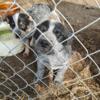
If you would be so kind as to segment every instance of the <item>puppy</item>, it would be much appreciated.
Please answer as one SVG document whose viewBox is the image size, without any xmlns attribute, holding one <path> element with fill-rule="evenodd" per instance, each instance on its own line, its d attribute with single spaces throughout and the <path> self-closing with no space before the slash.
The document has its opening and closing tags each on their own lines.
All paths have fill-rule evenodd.
<svg viewBox="0 0 100 100">
<path fill-rule="evenodd" d="M 29 41 L 29 37 L 25 37 L 27 34 L 27 33 L 31 32 L 32 28 L 33 30 L 34 24 L 32 20 L 27 14 L 23 13 L 17 13 L 12 16 L 6 16 L 5 21 L 7 21 L 9 24 L 12 30 L 15 35 L 16 38 L 21 38 L 24 43 L 26 44 L 25 46 L 24 44 L 25 50 L 23 54 L 24 58 L 25 57 L 29 55 L 29 48 L 26 46 L 27 44 L 29 47 Z M 26 38 L 27 38 L 28 38 L 27 40 Z"/>
<path fill-rule="evenodd" d="M 71 47 L 71 42 L 73 41 L 67 41 L 63 43 L 64 40 L 68 38 L 68 37 L 72 35 L 69 33 L 68 32 L 65 28 L 63 24 L 61 23 L 59 19 L 56 18 L 58 17 L 54 15 L 56 14 L 53 14 L 48 17 L 48 20 L 45 20 L 45 21 L 36 27 L 38 28 L 35 32 L 33 36 L 33 41 L 34 39 L 33 43 L 34 49 L 37 53 L 38 54 L 37 69 L 37 78 L 36 82 L 38 83 L 39 81 L 43 79 L 44 74 L 45 70 L 45 66 L 46 66 L 53 72 L 54 72 L 52 76 L 54 81 L 54 83 L 61 84 L 63 81 L 64 76 L 65 72 L 67 69 L 69 65 L 68 66 L 69 62 L 69 58 L 72 52 Z M 56 71 L 56 75 L 55 73 Z"/>
</svg>

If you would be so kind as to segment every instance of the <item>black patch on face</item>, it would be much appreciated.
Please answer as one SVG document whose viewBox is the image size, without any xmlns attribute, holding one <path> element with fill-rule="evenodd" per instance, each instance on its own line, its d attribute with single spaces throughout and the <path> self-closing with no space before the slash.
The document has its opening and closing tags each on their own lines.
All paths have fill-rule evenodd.
<svg viewBox="0 0 100 100">
<path fill-rule="evenodd" d="M 37 30 L 36 30 L 33 36 L 37 41 L 38 37 L 42 34 Z"/>
<path fill-rule="evenodd" d="M 48 20 L 43 22 L 44 22 L 37 26 L 37 27 L 39 30 L 36 30 L 33 36 L 37 40 L 40 35 L 41 35 L 41 32 L 46 32 L 48 30 L 49 27 L 49 21 Z M 39 30 L 41 30 L 39 31 Z M 40 32 L 40 31 L 42 31 Z"/>
<path fill-rule="evenodd" d="M 43 53 L 41 54 L 46 53 L 50 52 L 50 51 L 52 48 L 52 46 L 49 42 L 49 41 L 42 37 L 41 37 L 38 42 L 36 46 L 37 52 L 39 53 Z"/>
<path fill-rule="evenodd" d="M 55 34 L 58 41 L 61 42 L 68 38 L 66 29 L 65 28 L 61 23 L 55 23 L 55 28 L 54 26 L 53 33 Z M 64 44 L 65 44 L 65 43 L 64 42 Z"/>
<path fill-rule="evenodd" d="M 46 40 L 44 39 L 43 41 L 42 39 L 39 41 L 42 48 L 46 48 L 51 44 Z"/>
<path fill-rule="evenodd" d="M 36 27 L 42 32 L 46 32 L 47 31 L 49 27 L 49 22 L 50 24 L 49 20 L 47 20 L 45 21 Z"/>
<path fill-rule="evenodd" d="M 7 19 L 8 24 L 9 23 L 11 28 L 14 29 L 15 27 L 15 23 L 12 16 L 8 16 Z"/>
<path fill-rule="evenodd" d="M 30 23 L 29 16 L 23 13 L 22 13 L 20 14 L 19 15 L 18 22 L 18 26 L 21 30 L 26 31 L 28 27 L 27 27 Z"/>
</svg>

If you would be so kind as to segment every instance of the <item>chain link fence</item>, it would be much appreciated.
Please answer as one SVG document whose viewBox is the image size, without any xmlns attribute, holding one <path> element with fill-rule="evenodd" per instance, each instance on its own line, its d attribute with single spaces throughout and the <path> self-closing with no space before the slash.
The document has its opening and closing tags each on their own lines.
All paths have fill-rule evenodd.
<svg viewBox="0 0 100 100">
<path fill-rule="evenodd" d="M 0 57 L 0 99 L 3 100 L 99 100 L 100 96 L 100 90 L 99 86 L 100 82 L 100 43 L 100 12 L 100 1 L 98 0 L 93 0 L 97 3 L 97 8 L 69 3 L 64 0 L 52 0 L 48 1 L 44 0 L 41 1 L 37 0 L 38 1 L 32 0 L 14 0 L 11 5 L 6 11 L 12 10 L 11 7 L 12 6 L 16 4 L 21 10 L 21 12 L 23 12 L 29 15 L 30 16 L 27 12 L 27 8 L 28 10 L 34 3 L 47 2 L 52 6 L 53 11 L 57 12 L 61 17 L 64 21 L 65 25 L 73 35 L 69 38 L 63 41 L 69 41 L 67 40 L 73 39 L 72 50 L 73 48 L 73 53 L 70 59 L 70 65 L 64 76 L 65 76 L 63 84 L 59 85 L 59 86 L 54 84 L 49 78 L 51 73 L 49 71 L 48 67 L 46 66 L 45 76 L 44 76 L 39 85 L 35 85 L 35 81 L 37 66 L 36 61 L 37 63 L 38 57 L 37 53 L 28 45 L 21 39 L 20 40 L 16 46 L 11 49 L 5 43 L 2 39 L 0 39 L 0 43 L 6 48 L 7 48 L 9 52 L 8 52 L 7 56 Z M 12 52 L 23 42 L 30 50 L 30 54 L 28 57 L 24 58 L 23 56 L 23 52 L 17 54 L 17 55 Z M 3 22 L 2 17 L 1 15 L 1 22 Z M 6 0 L 2 1 L 6 3 Z M 9 56 L 9 55 L 13 55 L 14 56 Z"/>
</svg>

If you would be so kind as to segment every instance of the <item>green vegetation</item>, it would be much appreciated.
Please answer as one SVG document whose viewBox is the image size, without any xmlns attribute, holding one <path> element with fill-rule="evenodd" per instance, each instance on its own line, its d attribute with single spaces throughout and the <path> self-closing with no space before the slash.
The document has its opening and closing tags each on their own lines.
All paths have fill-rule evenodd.
<svg viewBox="0 0 100 100">
<path fill-rule="evenodd" d="M 3 35 L 7 34 L 11 34 L 11 31 L 9 30 L 4 30 L 0 31 L 0 36 Z"/>
</svg>

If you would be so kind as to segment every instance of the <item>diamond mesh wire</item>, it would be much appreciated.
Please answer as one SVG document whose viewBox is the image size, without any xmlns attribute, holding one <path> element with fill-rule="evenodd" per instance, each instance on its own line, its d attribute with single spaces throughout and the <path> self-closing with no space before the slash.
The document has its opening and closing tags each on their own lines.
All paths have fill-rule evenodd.
<svg viewBox="0 0 100 100">
<path fill-rule="evenodd" d="M 34 77 L 37 77 L 36 72 L 36 63 L 38 59 L 38 56 L 36 52 L 30 47 L 26 44 L 24 43 L 22 38 L 19 40 L 22 42 L 29 48 L 31 52 L 31 56 L 27 58 L 22 58 L 22 53 L 17 55 L 13 55 L 13 57 L 7 57 L 9 56 L 1 57 L 0 58 L 0 99 L 7 100 L 31 100 L 39 98 L 41 100 L 53 100 L 51 99 L 57 100 L 61 100 L 63 97 L 63 100 L 88 100 L 90 99 L 95 100 L 99 100 L 99 96 L 98 96 L 100 92 L 99 86 L 95 83 L 93 79 L 97 77 L 99 81 L 100 70 L 99 66 L 95 59 L 100 52 L 100 48 L 93 51 L 89 51 L 89 48 L 86 47 L 85 43 L 81 41 L 80 35 L 87 32 L 91 31 L 90 33 L 92 32 L 92 28 L 96 26 L 100 23 L 100 14 L 91 20 L 87 22 L 84 26 L 76 28 L 74 26 L 70 20 L 70 19 L 74 20 L 78 20 L 76 19 L 72 19 L 77 17 L 70 16 L 65 16 L 63 12 L 61 11 L 66 10 L 67 7 L 59 9 L 59 7 L 62 7 L 61 4 L 63 5 L 64 0 L 51 0 L 52 4 L 53 4 L 54 8 L 53 10 L 59 14 L 65 22 L 70 29 L 70 30 L 73 34 L 72 36 L 62 42 L 67 41 L 70 39 L 74 38 L 76 44 L 73 44 L 75 49 L 76 48 L 80 48 L 80 52 L 74 52 L 72 58 L 69 68 L 66 72 L 65 77 L 68 76 L 64 81 L 62 85 L 58 86 L 54 85 L 49 79 L 49 75 L 50 73 L 46 75 L 43 79 L 44 80 L 40 80 L 41 84 L 39 87 L 39 85 L 35 86 Z M 14 0 L 11 5 L 6 11 L 12 10 L 11 9 L 11 7 L 15 4 L 25 13 L 29 15 L 26 10 L 30 6 L 35 2 L 31 0 L 25 0 L 27 1 L 21 0 Z M 1 39 L 0 42 L 10 51 L 8 55 L 15 49 L 20 45 L 20 43 L 16 45 L 13 49 L 10 49 Z M 89 74 L 90 72 L 89 68 L 93 65 L 94 67 L 94 71 L 96 68 L 98 72 L 95 75 Z M 94 0 L 94 2 L 96 2 L 98 8 L 94 8 L 97 9 L 99 13 L 100 11 L 100 4 L 99 0 Z M 82 35 L 83 37 L 83 41 L 85 41 L 87 35 Z M 97 35 L 100 31 L 100 27 L 98 25 Z M 83 17 L 84 21 L 86 20 L 84 16 L 79 15 L 77 16 Z M 69 80 L 68 75 L 69 74 L 72 79 Z M 93 10 L 92 12 L 91 10 L 91 15 L 94 14 Z M 92 7 L 85 9 L 93 9 Z M 96 38 L 98 36 L 92 35 Z M 32 21 L 37 25 L 34 20 Z M 72 4 L 71 6 L 70 10 L 72 8 Z M 80 68 L 82 68 L 81 72 Z M 47 65 L 46 68 L 48 69 Z M 100 58 L 96 59 L 99 60 L 99 59 Z M 75 8 L 78 9 L 80 8 Z M 82 74 L 80 73 L 83 72 Z"/>
</svg>

